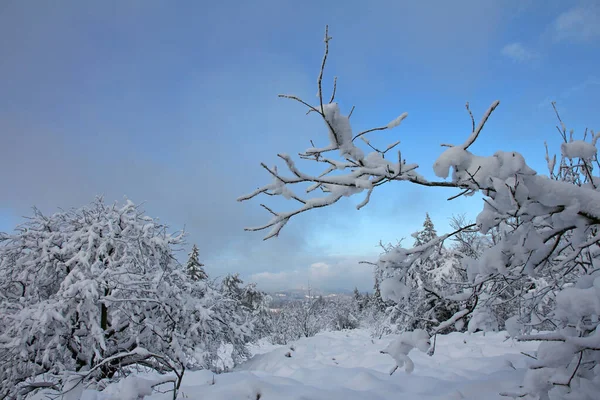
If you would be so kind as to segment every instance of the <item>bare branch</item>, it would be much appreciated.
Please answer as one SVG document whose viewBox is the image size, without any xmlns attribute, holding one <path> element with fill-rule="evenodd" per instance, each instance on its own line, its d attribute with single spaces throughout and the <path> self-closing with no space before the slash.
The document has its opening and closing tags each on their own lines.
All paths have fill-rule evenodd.
<svg viewBox="0 0 600 400">
<path fill-rule="evenodd" d="M 500 103 L 499 101 L 494 101 L 488 109 L 482 118 L 478 125 L 473 131 L 472 133 L 466 141 L 462 146 L 465 151 L 474 143 L 493 111 L 497 108 Z"/>
<path fill-rule="evenodd" d="M 560 116 L 558 111 L 556 107 L 556 102 L 552 101 L 551 104 L 553 108 L 561 126 L 561 128 L 557 127 L 557 129 L 561 135 L 565 143 L 567 143 L 568 142 L 566 134 L 566 127 Z"/>
<path fill-rule="evenodd" d="M 362 136 L 368 133 L 375 131 L 380 131 L 390 129 L 386 126 L 381 126 L 383 127 L 374 128 L 363 131 L 353 137 L 352 141 L 353 141 Z"/>
<path fill-rule="evenodd" d="M 337 77 L 338 76 L 334 77 L 333 91 L 329 102 L 330 104 L 333 103 L 333 102 L 335 98 L 337 86 Z"/>
<path fill-rule="evenodd" d="M 322 88 L 322 80 L 325 67 L 328 55 L 329 49 L 329 41 L 331 38 L 328 33 L 328 25 L 326 25 L 324 43 L 325 41 L 325 51 L 321 66 L 319 75 L 318 80 L 318 92 L 320 105 L 321 115 L 324 115 L 323 101 Z"/>
<path fill-rule="evenodd" d="M 349 120 L 352 115 L 355 109 L 355 106 L 353 105 L 349 113 L 348 118 Z"/>
<path fill-rule="evenodd" d="M 474 132 L 476 127 L 475 126 L 474 116 L 473 115 L 470 109 L 470 107 L 469 102 L 466 102 L 466 105 L 465 105 L 470 117 L 472 124 L 472 132 Z"/>
<path fill-rule="evenodd" d="M 312 111 L 316 112 L 323 116 L 323 112 L 319 110 L 302 100 L 296 96 L 293 95 L 279 94 L 278 97 L 283 98 L 291 99 L 297 101 L 306 106 L 310 109 L 309 112 Z"/>
<path fill-rule="evenodd" d="M 449 201 L 453 200 L 470 192 L 474 192 L 473 191 L 472 189 L 465 189 L 456 195 L 452 196 L 447 199 L 447 201 Z"/>
</svg>

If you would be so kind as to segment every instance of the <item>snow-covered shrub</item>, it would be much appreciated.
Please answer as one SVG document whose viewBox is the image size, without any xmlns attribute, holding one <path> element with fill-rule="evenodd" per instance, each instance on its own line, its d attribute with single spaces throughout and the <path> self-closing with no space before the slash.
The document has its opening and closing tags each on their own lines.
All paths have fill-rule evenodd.
<svg viewBox="0 0 600 400">
<path fill-rule="evenodd" d="M 360 313 L 354 299 L 344 296 L 336 296 L 332 297 L 325 298 L 325 304 L 324 311 L 327 322 L 326 329 L 331 330 L 336 330 L 355 329 L 359 327 Z"/>
<path fill-rule="evenodd" d="M 394 305 L 386 309 L 387 319 L 395 325 L 396 330 L 401 332 L 406 330 L 423 329 L 428 330 L 451 317 L 458 309 L 458 303 L 447 296 L 453 290 L 451 282 L 460 281 L 460 274 L 454 250 L 445 248 L 441 242 L 436 242 L 430 249 L 412 264 L 408 270 L 401 272 L 397 270 L 391 272 L 384 269 L 378 269 L 375 274 L 388 277 L 381 284 L 384 300 L 392 301 Z M 415 247 L 423 246 L 436 240 L 438 236 L 433 223 L 427 213 L 422 230 L 413 233 Z M 399 246 L 384 246 L 384 253 L 394 252 Z M 444 330 L 453 330 L 452 326 Z"/>
<path fill-rule="evenodd" d="M 314 299 L 310 298 L 305 301 L 294 301 L 286 303 L 274 316 L 272 338 L 273 343 L 280 344 L 285 344 L 303 337 L 310 337 L 315 335 L 319 332 L 325 330 L 329 321 L 325 313 L 325 301 L 321 296 Z"/>
<path fill-rule="evenodd" d="M 382 150 L 363 140 L 372 151 L 366 152 L 357 146 L 367 133 L 395 128 L 407 115 L 402 115 L 388 124 L 353 134 L 349 116 L 343 116 L 338 105 L 334 103 L 335 91 L 328 103 L 324 100 L 322 86 L 323 68 L 319 76 L 319 104 L 312 105 L 294 96 L 282 96 L 307 106 L 310 114 L 320 116 L 326 125 L 329 144 L 321 148 L 309 147 L 300 158 L 324 165 L 323 172 L 315 175 L 303 172 L 288 154 L 279 154 L 291 174 L 287 176 L 263 164 L 274 181 L 239 199 L 247 200 L 262 194 L 279 195 L 295 201 L 297 208 L 282 212 L 267 208 L 273 217 L 263 225 L 247 229 L 253 231 L 270 229 L 265 238 L 277 236 L 290 219 L 306 211 L 333 205 L 345 197 L 366 193 L 363 201 L 358 204 L 359 209 L 367 204 L 373 191 L 384 183 L 404 181 L 423 186 L 454 188 L 461 191 L 452 198 L 480 193 L 485 200 L 475 223 L 411 248 L 395 247 L 381 256 L 377 263 L 379 268 L 400 283 L 409 278 L 414 267 L 445 241 L 463 231 L 475 228 L 482 233 L 494 232 L 494 242 L 477 258 L 467 255 L 460 261 L 467 278 L 451 299 L 459 302 L 459 310 L 429 332 L 434 333 L 453 325 L 464 326 L 467 319 L 479 314 L 475 321 L 488 326 L 494 322 L 482 313 L 507 303 L 519 304 L 511 310 L 518 313 L 517 323 L 526 328 L 553 328 L 554 334 L 532 337 L 549 341 L 560 357 L 552 359 L 553 352 L 544 348 L 541 365 L 532 370 L 520 396 L 533 395 L 546 400 L 551 390 L 566 398 L 595 398 L 600 390 L 600 376 L 598 331 L 600 310 L 596 307 L 599 294 L 596 288 L 600 251 L 600 208 L 599 177 L 593 175 L 594 165 L 598 166 L 596 143 L 600 135 L 592 133 L 590 138 L 574 140 L 560 120 L 562 140 L 560 162 L 546 154 L 549 176 L 543 176 L 528 166 L 523 156 L 515 151 L 497 151 L 491 156 L 479 156 L 469 150 L 499 102 L 493 102 L 477 125 L 467 103 L 472 122 L 471 133 L 463 143 L 456 145 L 444 144 L 446 148 L 433 165 L 433 171 L 440 180 L 429 180 L 417 172 L 418 165 L 406 161 L 401 153 L 386 157 L 400 142 L 393 143 Z M 306 183 L 310 184 L 303 196 L 292 189 Z M 326 31 L 324 67 L 326 63 L 330 38 Z M 398 285 L 390 285 L 392 296 L 398 297 Z M 384 300 L 390 294 L 382 290 Z"/>
<path fill-rule="evenodd" d="M 408 356 L 409 352 L 415 348 L 423 352 L 427 352 L 431 346 L 429 334 L 420 328 L 415 330 L 402 333 L 384 349 L 380 353 L 388 354 L 396 361 L 396 365 L 389 374 L 393 374 L 397 368 L 404 366 L 406 372 L 411 373 L 414 369 L 414 363 Z"/>
<path fill-rule="evenodd" d="M 224 342 L 233 344 L 235 358 L 240 361 L 247 353 L 244 344 L 249 327 L 240 317 L 233 302 L 228 301 L 204 281 L 191 281 L 173 255 L 174 247 L 181 243 L 183 234 L 171 235 L 158 221 L 147 216 L 129 200 L 122 206 L 105 204 L 100 198 L 88 206 L 47 216 L 38 211 L 12 234 L 2 234 L 0 242 L 0 308 L 0 396 L 17 397 L 44 386 L 59 393 L 84 383 L 103 388 L 102 381 L 121 378 L 132 368 L 150 369 L 162 373 L 174 373 L 177 386 L 186 368 L 213 368 L 219 347 Z"/>
<path fill-rule="evenodd" d="M 353 298 L 342 296 L 326 297 L 319 296 L 315 298 L 309 298 L 303 301 L 293 301 L 286 303 L 273 315 L 271 341 L 276 344 L 285 344 L 303 337 L 311 337 L 322 331 L 332 331 L 348 329 L 356 329 L 360 324 L 360 317 Z"/>
<path fill-rule="evenodd" d="M 222 280 L 220 286 L 220 291 L 225 298 L 230 299 L 236 306 L 238 312 L 244 315 L 246 319 L 252 323 L 252 333 L 247 339 L 254 342 L 260 339 L 268 337 L 271 333 L 272 327 L 272 314 L 270 310 L 269 305 L 272 299 L 267 293 L 258 290 L 255 283 L 250 283 L 243 285 L 243 281 L 238 274 L 228 274 Z"/>
</svg>

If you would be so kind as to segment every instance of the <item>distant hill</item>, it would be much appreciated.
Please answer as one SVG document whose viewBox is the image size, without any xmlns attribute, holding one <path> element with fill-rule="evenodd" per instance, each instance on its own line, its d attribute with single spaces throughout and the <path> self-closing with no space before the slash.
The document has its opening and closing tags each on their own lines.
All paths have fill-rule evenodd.
<svg viewBox="0 0 600 400">
<path fill-rule="evenodd" d="M 309 298 L 309 291 L 306 289 L 290 289 L 271 292 L 267 292 L 273 298 L 272 305 L 276 306 L 279 304 L 287 303 L 287 302 L 303 300 Z M 310 298 L 315 298 L 321 296 L 325 297 L 346 296 L 350 296 L 353 292 L 348 290 L 332 291 L 327 291 L 316 289 L 310 288 Z"/>
</svg>

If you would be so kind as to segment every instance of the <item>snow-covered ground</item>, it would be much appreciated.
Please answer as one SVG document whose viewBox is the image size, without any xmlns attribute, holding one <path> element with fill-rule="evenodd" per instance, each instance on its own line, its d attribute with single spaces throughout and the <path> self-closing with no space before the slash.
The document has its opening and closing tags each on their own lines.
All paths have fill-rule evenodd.
<svg viewBox="0 0 600 400">
<path fill-rule="evenodd" d="M 441 399 L 500 399 L 499 393 L 505 391 L 514 392 L 521 381 L 527 363 L 530 359 L 520 352 L 532 353 L 536 348 L 536 343 L 518 343 L 506 338 L 506 333 L 452 334 L 438 337 L 435 354 L 430 356 L 415 349 L 409 354 L 415 363 L 413 374 L 407 374 L 400 368 L 391 377 L 389 373 L 395 364 L 390 356 L 379 353 L 395 336 L 386 337 L 380 340 L 371 338 L 365 330 L 320 333 L 314 337 L 302 339 L 287 346 L 264 345 L 252 348 L 256 356 L 229 373 L 214 375 L 207 371 L 187 372 L 181 390 L 181 398 L 211 400 L 259 399 L 264 400 L 316 400 Z M 156 400 L 169 399 L 169 394 L 155 394 L 149 398 Z M 121 400 L 126 393 L 120 392 Z"/>
</svg>

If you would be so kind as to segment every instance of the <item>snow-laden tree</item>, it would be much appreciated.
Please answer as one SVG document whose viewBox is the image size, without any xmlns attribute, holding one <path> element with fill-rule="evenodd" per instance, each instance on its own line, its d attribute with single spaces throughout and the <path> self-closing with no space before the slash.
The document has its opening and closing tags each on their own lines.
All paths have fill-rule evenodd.
<svg viewBox="0 0 600 400">
<path fill-rule="evenodd" d="M 270 336 L 272 329 L 272 313 L 270 309 L 270 304 L 272 300 L 272 297 L 266 293 L 257 289 L 256 283 L 249 283 L 243 287 L 240 301 L 242 306 L 250 316 L 250 318 L 253 324 L 252 339 L 254 341 Z"/>
<path fill-rule="evenodd" d="M 498 151 L 491 156 L 480 156 L 469 151 L 499 102 L 493 102 L 477 125 L 467 103 L 472 125 L 465 141 L 459 145 L 443 144 L 445 149 L 433 165 L 434 174 L 441 180 L 429 180 L 417 172 L 418 165 L 407 162 L 400 151 L 392 158 L 389 152 L 400 144 L 396 141 L 381 151 L 365 138 L 368 133 L 396 128 L 407 117 L 405 113 L 383 126 L 354 133 L 350 123 L 351 112 L 346 117 L 334 101 L 336 84 L 329 102 L 323 95 L 323 73 L 328 54 L 330 37 L 325 31 L 325 54 L 318 79 L 318 102 L 315 106 L 293 95 L 281 95 L 305 105 L 310 113 L 318 116 L 325 122 L 329 144 L 321 147 L 312 146 L 300 154 L 300 158 L 325 166 L 320 174 L 305 173 L 288 154 L 278 154 L 291 174 L 286 175 L 262 163 L 273 181 L 238 199 L 244 201 L 260 195 L 281 196 L 294 202 L 298 206 L 288 211 L 276 211 L 266 205 L 262 206 L 273 216 L 267 223 L 246 230 L 255 231 L 269 229 L 265 239 L 276 237 L 291 219 L 306 211 L 333 205 L 345 197 L 367 192 L 357 208 L 365 206 L 376 189 L 383 184 L 402 181 L 423 186 L 455 188 L 461 190 L 452 199 L 479 192 L 485 200 L 475 223 L 421 245 L 411 248 L 396 247 L 381 256 L 376 264 L 389 275 L 381 284 L 383 295 L 401 302 L 408 290 L 402 281 L 416 263 L 436 250 L 441 243 L 463 231 L 475 228 L 483 233 L 496 232 L 494 243 L 477 258 L 465 257 L 462 262 L 467 274 L 467 282 L 454 299 L 461 302 L 460 310 L 431 330 L 431 334 L 468 319 L 470 331 L 491 325 L 490 310 L 508 289 L 515 294 L 504 302 L 521 302 L 519 314 L 512 317 L 507 325 L 515 336 L 521 330 L 551 325 L 553 333 L 518 337 L 522 340 L 533 339 L 546 341 L 538 353 L 535 366 L 528 373 L 523 386 L 515 395 L 548 399 L 550 391 L 563 398 L 594 399 L 600 389 L 600 330 L 599 326 L 600 304 L 600 236 L 598 229 L 600 222 L 600 178 L 592 174 L 598 164 L 596 143 L 599 135 L 594 133 L 576 141 L 561 121 L 559 129 L 563 140 L 560 160 L 546 152 L 549 176 L 541 175 L 528 166 L 523 156 L 515 151 Z M 308 184 L 305 195 L 293 188 Z M 371 149 L 366 152 L 359 145 L 359 138 Z"/>
<path fill-rule="evenodd" d="M 372 298 L 371 296 L 371 301 L 370 306 L 376 310 L 380 312 L 384 312 L 387 308 L 387 306 L 381 295 L 381 292 L 379 279 L 376 275 L 374 285 L 374 292 Z"/>
<path fill-rule="evenodd" d="M 433 223 L 428 213 L 426 213 L 426 217 L 423 223 L 423 229 L 412 234 L 415 241 L 413 246 L 419 246 L 432 241 L 438 237 L 437 232 Z"/>
<path fill-rule="evenodd" d="M 404 308 L 400 317 L 400 330 L 409 330 L 429 328 L 438 321 L 438 316 L 443 316 L 447 311 L 447 305 L 440 288 L 443 277 L 440 272 L 445 255 L 443 246 L 440 242 L 429 255 L 418 260 L 409 273 L 405 274 L 404 283 L 408 289 L 405 300 L 397 305 L 398 308 Z M 420 246 L 433 241 L 439 236 L 428 213 L 427 213 L 421 230 L 413 233 L 414 247 Z"/>
<path fill-rule="evenodd" d="M 188 275 L 191 279 L 195 281 L 202 280 L 207 280 L 209 275 L 203 270 L 204 265 L 199 260 L 199 250 L 195 244 L 194 244 L 190 253 L 189 252 L 188 260 L 186 264 L 186 271 Z"/>
<path fill-rule="evenodd" d="M 277 344 L 285 344 L 303 337 L 311 337 L 322 331 L 333 331 L 358 328 L 361 316 L 357 309 L 357 305 L 354 298 L 342 295 L 323 297 L 324 296 L 310 297 L 304 300 L 292 301 L 284 304 L 273 316 L 271 341 Z"/>
<path fill-rule="evenodd" d="M 325 328 L 329 330 L 338 330 L 355 329 L 359 327 L 361 313 L 354 298 L 341 295 L 336 296 L 329 296 L 323 300 L 325 304 L 323 308 L 326 324 Z M 363 309 L 365 304 L 363 300 L 362 306 Z"/>
<path fill-rule="evenodd" d="M 125 376 L 132 367 L 174 374 L 169 378 L 177 388 L 187 368 L 214 368 L 219 345 L 224 342 L 233 345 L 235 356 L 239 362 L 247 353 L 244 343 L 250 329 L 240 317 L 235 305 L 207 284 L 191 281 L 173 255 L 173 250 L 182 242 L 183 234 L 169 235 L 164 225 L 146 215 L 130 201 L 121 206 L 105 204 L 100 198 L 88 206 L 47 216 L 38 211 L 13 233 L 0 235 L 0 378 L 0 397 L 19 398 L 39 388 L 72 394 L 90 385 L 102 390 L 103 382 Z"/>
<path fill-rule="evenodd" d="M 364 297 L 359 291 L 357 287 L 355 287 L 353 291 L 353 299 L 355 303 L 355 308 L 359 311 L 357 312 L 362 312 L 364 307 Z"/>
<path fill-rule="evenodd" d="M 242 302 L 243 294 L 244 291 L 242 287 L 243 281 L 236 272 L 235 274 L 229 274 L 224 277 L 221 282 L 221 292 L 225 295 L 237 301 Z"/>
<path fill-rule="evenodd" d="M 249 283 L 245 285 L 239 274 L 227 274 L 222 280 L 220 286 L 220 290 L 223 295 L 235 303 L 239 312 L 244 314 L 249 321 L 252 321 L 253 330 L 249 340 L 254 341 L 266 337 L 270 334 L 272 327 L 272 318 L 269 306 L 272 299 L 268 294 L 262 291 L 258 290 L 255 283 Z"/>
<path fill-rule="evenodd" d="M 455 264 L 456 260 L 453 256 L 453 251 L 444 247 L 442 243 L 436 242 L 431 251 L 425 256 L 417 260 L 400 279 L 396 270 L 391 272 L 376 265 L 376 292 L 381 299 L 378 287 L 378 278 L 393 278 L 385 280 L 384 286 L 389 287 L 391 283 L 395 288 L 385 292 L 385 299 L 392 302 L 390 307 L 385 306 L 380 309 L 385 310 L 384 325 L 388 325 L 388 329 L 392 331 L 401 331 L 419 329 L 429 329 L 452 316 L 458 305 L 446 295 L 455 293 L 450 290 L 450 283 L 461 279 L 460 273 Z M 426 214 L 422 229 L 413 233 L 414 247 L 420 246 L 435 241 L 438 236 L 434 225 L 430 217 Z M 384 253 L 393 252 L 398 246 L 382 246 Z M 445 331 L 453 330 L 449 326 Z"/>
<path fill-rule="evenodd" d="M 284 304 L 278 312 L 273 316 L 272 341 L 276 344 L 285 344 L 303 337 L 310 337 L 325 329 L 326 324 L 324 312 L 324 302 L 321 296 L 316 298 L 309 298 L 304 301 L 292 301 Z"/>
</svg>

